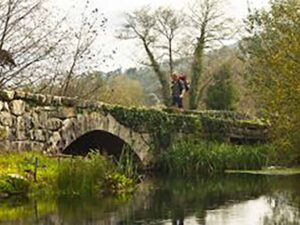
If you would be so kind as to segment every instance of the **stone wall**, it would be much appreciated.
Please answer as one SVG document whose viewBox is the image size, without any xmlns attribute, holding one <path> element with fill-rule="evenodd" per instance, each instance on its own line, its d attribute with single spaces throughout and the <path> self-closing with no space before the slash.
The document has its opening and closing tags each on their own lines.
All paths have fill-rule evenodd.
<svg viewBox="0 0 300 225">
<path fill-rule="evenodd" d="M 79 137 L 88 132 L 96 130 L 101 130 L 106 131 L 118 137 L 131 146 L 131 147 L 143 161 L 147 161 L 151 160 L 149 135 L 146 133 L 137 133 L 126 127 L 120 123 L 105 110 L 104 104 L 97 102 L 84 101 L 66 97 L 50 96 L 27 93 L 16 91 L 0 91 L 0 148 L 12 151 L 34 150 L 52 152 L 54 153 L 61 152 L 70 144 Z"/>
</svg>

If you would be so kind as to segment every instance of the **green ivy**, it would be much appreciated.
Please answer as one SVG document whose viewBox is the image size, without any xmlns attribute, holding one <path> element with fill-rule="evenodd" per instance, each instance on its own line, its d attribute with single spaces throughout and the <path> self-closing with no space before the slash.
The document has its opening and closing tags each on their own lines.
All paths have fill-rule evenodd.
<svg viewBox="0 0 300 225">
<path fill-rule="evenodd" d="M 249 136 L 251 134 L 251 130 L 256 130 L 265 131 L 269 126 L 269 122 L 257 119 L 253 119 L 246 114 L 230 111 L 223 110 L 223 111 L 210 110 L 206 111 L 189 111 L 181 113 L 175 113 L 170 110 L 166 110 L 162 111 L 153 109 L 139 108 L 132 107 L 132 108 L 113 105 L 106 105 L 102 107 L 105 114 L 110 114 L 120 123 L 125 126 L 130 128 L 134 131 L 140 133 L 149 133 L 152 138 L 152 147 L 155 151 L 169 147 L 175 140 L 177 134 L 186 134 L 194 136 L 197 139 L 203 137 L 215 140 L 227 140 L 230 133 L 234 130 L 241 130 L 245 131 L 247 136 L 247 131 L 250 130 Z M 264 135 L 264 131 L 260 133 Z M 264 139 L 267 140 L 267 135 Z"/>
<path fill-rule="evenodd" d="M 201 127 L 200 118 L 194 115 L 174 114 L 152 109 L 134 108 L 127 108 L 119 106 L 111 106 L 109 107 L 105 107 L 105 111 L 113 116 L 119 122 L 125 126 L 130 128 L 136 132 L 146 132 L 150 134 L 153 140 L 153 148 L 156 149 L 164 148 L 169 146 L 176 134 L 181 133 L 195 134 L 201 132 Z"/>
</svg>

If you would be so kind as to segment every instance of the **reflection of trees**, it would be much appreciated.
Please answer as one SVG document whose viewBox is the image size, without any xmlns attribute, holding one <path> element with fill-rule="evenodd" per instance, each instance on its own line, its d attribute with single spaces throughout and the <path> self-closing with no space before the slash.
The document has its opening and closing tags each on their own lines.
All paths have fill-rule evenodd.
<svg viewBox="0 0 300 225">
<path fill-rule="evenodd" d="M 150 193 L 148 204 L 142 209 L 137 209 L 135 212 L 135 218 L 131 219 L 138 221 L 143 220 L 145 213 L 150 221 L 172 220 L 172 224 L 184 224 L 184 219 L 188 216 L 195 216 L 203 221 L 205 217 L 207 209 L 213 209 L 229 201 L 234 202 L 257 197 L 260 195 L 265 193 L 270 187 L 267 179 L 261 176 L 225 175 L 221 177 L 200 178 L 198 179 L 193 178 L 189 179 L 175 179 L 169 178 L 158 179 L 157 186 L 161 188 Z"/>
<path fill-rule="evenodd" d="M 281 225 L 300 225 L 300 188 L 299 177 L 296 176 L 295 179 L 281 179 L 281 182 L 274 182 L 274 186 L 273 188 L 275 192 L 269 197 L 269 203 L 272 209 L 272 213 L 264 218 L 264 225 L 274 225 L 272 224 Z"/>
<path fill-rule="evenodd" d="M 299 208 L 294 207 L 290 205 L 286 201 L 284 194 L 279 194 L 279 195 L 270 199 L 274 202 L 276 202 L 274 206 L 272 208 L 272 213 L 264 218 L 264 225 L 274 225 L 272 224 L 281 225 L 300 225 L 300 212 Z M 281 202 L 283 198 L 284 200 L 285 201 Z M 277 203 L 280 202 L 282 203 Z"/>
<path fill-rule="evenodd" d="M 62 198 L 43 201 L 26 201 L 22 203 L 14 204 L 14 208 L 8 205 L 0 204 L 0 220 L 7 219 L 7 215 L 15 214 L 11 219 L 11 223 L 3 223 L 6 224 L 16 224 L 12 221 L 22 221 L 22 224 L 73 224 L 89 224 L 94 225 L 98 224 L 105 225 L 117 224 L 121 225 L 130 224 L 163 224 L 162 221 L 168 221 L 174 225 L 183 225 L 186 219 L 191 217 L 196 218 L 199 224 L 204 225 L 207 210 L 219 208 L 222 205 L 234 204 L 244 200 L 254 199 L 262 195 L 269 197 L 269 203 L 273 210 L 264 221 L 264 225 L 269 225 L 273 224 L 282 225 L 300 225 L 300 185 L 298 177 L 284 177 L 280 176 L 276 177 L 270 177 L 254 175 L 223 175 L 222 177 L 196 178 L 158 178 L 148 185 L 144 184 L 134 195 L 123 199 L 97 197 L 88 199 L 70 199 Z"/>
</svg>

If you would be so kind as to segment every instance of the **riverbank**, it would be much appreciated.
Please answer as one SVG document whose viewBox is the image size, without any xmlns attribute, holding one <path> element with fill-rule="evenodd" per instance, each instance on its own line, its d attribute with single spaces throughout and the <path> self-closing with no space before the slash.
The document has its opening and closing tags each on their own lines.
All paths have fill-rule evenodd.
<svg viewBox="0 0 300 225">
<path fill-rule="evenodd" d="M 119 160 L 117 161 L 107 156 L 103 156 L 98 152 L 91 152 L 87 157 L 48 156 L 35 152 L 9 153 L 2 153 L 0 159 L 0 198 L 16 195 L 27 195 L 40 196 L 42 195 L 58 197 L 63 196 L 99 196 L 108 194 L 113 195 L 120 195 L 132 193 L 139 179 L 138 168 L 129 151 L 124 151 Z M 161 151 L 155 166 L 159 173 L 204 176 L 215 174 L 223 174 L 224 172 L 247 173 L 268 173 L 271 171 L 262 171 L 263 168 L 280 165 L 275 149 L 270 145 L 233 145 L 233 144 L 199 140 L 187 140 L 183 142 L 175 142 L 170 148 Z M 285 169 L 280 172 L 290 174 Z"/>
<path fill-rule="evenodd" d="M 282 176 L 295 175 L 300 175 L 300 167 L 293 168 L 275 167 L 266 167 L 268 168 L 263 168 L 260 170 L 226 170 L 225 173 L 240 174 L 245 174 L 262 175 L 278 175 Z"/>
<path fill-rule="evenodd" d="M 271 176 L 247 174 L 220 174 L 207 177 L 165 175 L 146 178 L 136 189 L 132 195 L 127 195 L 126 199 L 114 196 L 86 197 L 76 196 L 72 198 L 65 197 L 55 198 L 46 198 L 10 199 L 2 200 L 0 206 L 0 225 L 38 224 L 51 224 L 55 225 L 68 224 L 177 224 L 180 220 L 184 224 L 208 224 L 220 225 L 227 224 L 250 224 L 256 225 L 285 224 L 298 224 L 300 217 L 299 213 L 300 205 L 300 189 L 299 176 Z M 266 217 L 266 223 L 261 222 Z"/>
<path fill-rule="evenodd" d="M 118 162 L 114 162 L 111 158 L 103 156 L 96 152 L 91 153 L 86 157 L 51 157 L 35 152 L 23 152 L 21 153 L 2 153 L 0 159 L 0 197 L 4 198 L 16 195 L 23 196 L 33 195 L 34 196 L 54 196 L 58 197 L 63 196 L 93 196 L 106 194 L 119 195 L 133 192 L 137 179 L 137 173 L 132 163 L 127 159 L 122 161 L 122 157 Z"/>
</svg>

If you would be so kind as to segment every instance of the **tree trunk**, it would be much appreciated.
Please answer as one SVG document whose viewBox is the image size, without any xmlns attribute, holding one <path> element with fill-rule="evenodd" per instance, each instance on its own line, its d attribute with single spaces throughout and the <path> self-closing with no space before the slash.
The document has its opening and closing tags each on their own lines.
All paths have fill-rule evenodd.
<svg viewBox="0 0 300 225">
<path fill-rule="evenodd" d="M 148 56 L 151 63 L 151 66 L 158 78 L 162 87 L 162 93 L 163 101 L 166 106 L 169 106 L 171 102 L 170 99 L 171 99 L 170 90 L 170 86 L 168 78 L 164 72 L 162 71 L 161 70 L 159 65 L 155 59 L 145 40 L 143 40 L 144 47 L 146 51 Z"/>
<path fill-rule="evenodd" d="M 168 45 L 169 49 L 169 63 L 170 75 L 172 75 L 174 71 L 173 66 L 173 62 L 172 47 L 172 39 L 170 39 L 168 40 L 169 44 L 168 43 L 169 47 Z"/>
<path fill-rule="evenodd" d="M 201 35 L 199 39 L 195 50 L 194 55 L 192 66 L 192 71 L 191 86 L 190 91 L 189 108 L 192 110 L 197 109 L 199 102 L 200 98 L 199 87 L 199 82 L 201 77 L 203 73 L 203 57 L 205 44 L 205 40 L 204 35 Z"/>
</svg>

